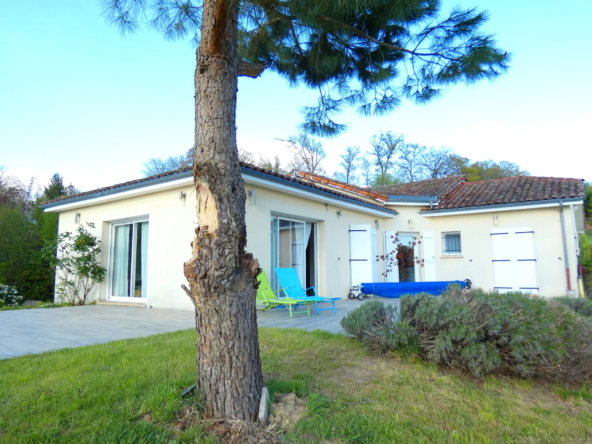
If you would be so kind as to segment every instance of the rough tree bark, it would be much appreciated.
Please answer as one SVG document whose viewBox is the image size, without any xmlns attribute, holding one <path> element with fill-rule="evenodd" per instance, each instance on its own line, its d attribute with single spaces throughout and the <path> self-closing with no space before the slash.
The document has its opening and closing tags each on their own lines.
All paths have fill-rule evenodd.
<svg viewBox="0 0 592 444">
<path fill-rule="evenodd" d="M 246 253 L 245 194 L 236 145 L 235 122 L 237 79 L 239 72 L 239 59 L 237 51 L 237 32 L 238 0 L 204 0 L 200 42 L 197 52 L 197 64 L 195 73 L 196 105 L 195 151 L 193 172 L 197 195 L 197 211 L 199 223 L 192 245 L 192 259 L 183 266 L 196 309 L 197 347 L 197 385 L 207 418 L 256 420 L 262 387 L 262 377 L 256 316 L 256 277 L 259 265 L 252 255 Z"/>
</svg>

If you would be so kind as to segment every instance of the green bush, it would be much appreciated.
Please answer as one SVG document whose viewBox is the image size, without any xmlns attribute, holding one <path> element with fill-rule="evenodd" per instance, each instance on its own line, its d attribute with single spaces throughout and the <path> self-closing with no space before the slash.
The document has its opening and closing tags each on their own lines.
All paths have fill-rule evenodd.
<svg viewBox="0 0 592 444">
<path fill-rule="evenodd" d="M 579 314 L 586 317 L 592 317 L 592 301 L 588 299 L 584 298 L 566 297 L 559 297 L 554 299 L 565 305 L 569 307 L 574 311 Z"/>
<path fill-rule="evenodd" d="M 489 293 L 479 289 L 465 290 L 451 287 L 439 298 L 429 295 L 405 296 L 400 299 L 400 317 L 396 316 L 394 307 L 386 308 L 379 300 L 365 305 L 350 313 L 341 322 L 345 331 L 359 339 L 370 349 L 382 352 L 397 350 L 405 352 L 415 351 L 423 360 L 454 368 L 468 370 L 477 377 L 492 373 L 505 373 L 531 378 L 579 382 L 592 380 L 592 322 L 556 300 L 547 300 L 519 293 Z"/>
<path fill-rule="evenodd" d="M 7 307 L 16 307 L 22 302 L 23 298 L 22 296 L 18 295 L 16 288 L 6 285 L 0 284 L 0 308 Z"/>
</svg>

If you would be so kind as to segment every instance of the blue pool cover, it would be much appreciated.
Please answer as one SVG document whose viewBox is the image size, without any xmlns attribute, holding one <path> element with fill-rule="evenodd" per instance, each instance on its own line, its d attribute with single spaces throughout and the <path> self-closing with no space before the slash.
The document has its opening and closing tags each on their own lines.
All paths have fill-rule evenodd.
<svg viewBox="0 0 592 444">
<path fill-rule="evenodd" d="M 361 284 L 361 292 L 364 294 L 369 294 L 389 298 L 398 298 L 403 295 L 412 294 L 426 293 L 434 295 L 439 295 L 446 290 L 447 287 L 452 284 L 457 284 L 462 288 L 466 287 L 466 281 L 436 281 L 434 282 L 421 282 L 377 283 L 365 283 Z"/>
</svg>

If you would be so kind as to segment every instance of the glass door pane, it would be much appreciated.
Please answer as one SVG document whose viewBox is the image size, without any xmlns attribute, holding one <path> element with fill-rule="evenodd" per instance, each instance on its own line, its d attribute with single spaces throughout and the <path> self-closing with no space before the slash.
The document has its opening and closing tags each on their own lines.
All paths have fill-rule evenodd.
<svg viewBox="0 0 592 444">
<path fill-rule="evenodd" d="M 278 291 L 278 286 L 277 277 L 275 272 L 275 268 L 279 267 L 279 232 L 278 219 L 272 216 L 270 221 L 271 241 L 271 269 L 267 271 L 267 275 L 271 286 L 274 291 Z"/>
<path fill-rule="evenodd" d="M 291 266 L 296 269 L 301 284 L 303 288 L 306 288 L 305 259 L 305 252 L 306 246 L 304 242 L 305 234 L 305 222 L 295 222 L 291 221 L 291 239 L 292 255 L 291 253 L 292 262 Z"/>
<path fill-rule="evenodd" d="M 131 235 L 132 237 L 131 225 L 122 225 L 114 227 L 114 241 L 112 265 L 112 287 L 111 292 L 112 296 L 123 297 L 129 296 L 129 285 L 131 270 Z"/>
<path fill-rule="evenodd" d="M 135 262 L 134 271 L 134 288 L 133 297 L 146 297 L 147 264 L 148 232 L 148 222 L 143 222 L 134 224 L 135 238 L 135 249 L 133 257 Z"/>
<path fill-rule="evenodd" d="M 414 235 L 399 235 L 399 245 L 397 257 L 399 276 L 399 282 L 416 282 L 415 271 L 415 260 Z"/>
</svg>

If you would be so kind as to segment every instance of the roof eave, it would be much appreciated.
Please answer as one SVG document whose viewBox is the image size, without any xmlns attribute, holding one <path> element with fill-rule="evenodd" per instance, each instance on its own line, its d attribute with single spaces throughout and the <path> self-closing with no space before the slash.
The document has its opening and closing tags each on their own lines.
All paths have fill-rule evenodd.
<svg viewBox="0 0 592 444">
<path fill-rule="evenodd" d="M 439 200 L 438 196 L 420 196 L 398 195 L 388 195 L 387 205 L 406 203 L 415 204 L 425 204 L 427 205 L 437 203 Z"/>
<path fill-rule="evenodd" d="M 164 184 L 181 179 L 192 177 L 192 171 L 188 170 L 166 176 L 140 182 L 100 191 L 94 193 L 86 194 L 82 196 L 59 200 L 46 203 L 39 205 L 43 210 L 59 206 L 68 205 L 98 198 L 112 195 L 156 185 Z"/>
<path fill-rule="evenodd" d="M 578 203 L 583 202 L 584 196 L 579 197 L 574 197 L 550 199 L 534 201 L 520 202 L 477 206 L 443 209 L 424 210 L 420 212 L 421 215 L 427 217 L 442 216 L 450 214 L 465 213 L 490 212 L 497 211 L 507 211 L 521 208 L 522 207 L 544 207 L 558 206 L 561 203 Z"/>
<path fill-rule="evenodd" d="M 50 211 L 58 212 L 58 207 L 63 207 L 68 210 L 77 208 L 86 201 L 90 201 L 96 199 L 102 199 L 126 192 L 130 192 L 148 187 L 164 186 L 168 183 L 185 179 L 192 179 L 192 171 L 188 170 L 166 176 L 122 186 L 80 196 L 47 203 L 40 206 L 46 211 Z M 363 207 L 375 213 L 383 214 L 386 216 L 393 217 L 398 214 L 396 211 L 360 200 L 342 196 L 301 184 L 297 182 L 241 166 L 241 173 L 246 176 L 258 177 L 266 181 L 278 183 L 326 198 L 333 201 L 339 201 L 351 205 L 359 207 Z"/>
</svg>

